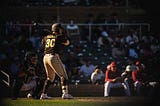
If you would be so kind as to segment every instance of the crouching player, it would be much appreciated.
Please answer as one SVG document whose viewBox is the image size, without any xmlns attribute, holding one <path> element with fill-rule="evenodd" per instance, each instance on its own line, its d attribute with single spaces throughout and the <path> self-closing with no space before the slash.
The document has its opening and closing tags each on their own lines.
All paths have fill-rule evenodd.
<svg viewBox="0 0 160 106">
<path fill-rule="evenodd" d="M 36 53 L 32 52 L 27 52 L 25 56 L 24 63 L 21 67 L 21 68 L 17 73 L 15 79 L 15 81 L 13 85 L 13 95 L 12 99 L 17 99 L 19 96 L 20 91 L 30 91 L 30 93 L 28 93 L 27 98 L 32 98 L 39 99 L 40 97 L 40 93 L 42 90 L 45 77 L 44 71 L 42 67 L 40 66 L 43 66 L 38 64 L 38 59 Z"/>
</svg>

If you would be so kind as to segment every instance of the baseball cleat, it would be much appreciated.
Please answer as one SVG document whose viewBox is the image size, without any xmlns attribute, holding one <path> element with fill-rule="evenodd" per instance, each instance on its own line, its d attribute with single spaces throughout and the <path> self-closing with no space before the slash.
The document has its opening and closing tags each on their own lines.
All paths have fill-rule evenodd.
<svg viewBox="0 0 160 106">
<path fill-rule="evenodd" d="M 27 96 L 27 98 L 32 98 L 32 94 L 31 96 L 30 92 Z"/>
<path fill-rule="evenodd" d="M 45 99 L 51 99 L 53 97 L 50 97 L 46 94 L 41 94 L 40 99 L 40 100 Z"/>
<path fill-rule="evenodd" d="M 73 99 L 73 96 L 69 94 L 63 94 L 62 97 L 62 99 Z"/>
</svg>

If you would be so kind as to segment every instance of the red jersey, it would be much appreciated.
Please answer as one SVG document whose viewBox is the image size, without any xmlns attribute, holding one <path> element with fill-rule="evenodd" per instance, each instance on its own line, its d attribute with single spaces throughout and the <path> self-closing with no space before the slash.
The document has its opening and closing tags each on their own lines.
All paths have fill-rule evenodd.
<svg viewBox="0 0 160 106">
<path fill-rule="evenodd" d="M 145 73 L 140 71 L 134 70 L 132 73 L 132 78 L 134 82 L 139 81 L 143 82 L 147 81 L 147 77 Z"/>
<path fill-rule="evenodd" d="M 110 81 L 113 79 L 115 79 L 117 77 L 121 77 L 121 72 L 120 71 L 116 71 L 114 72 L 110 70 L 106 70 L 105 78 L 105 82 Z"/>
</svg>

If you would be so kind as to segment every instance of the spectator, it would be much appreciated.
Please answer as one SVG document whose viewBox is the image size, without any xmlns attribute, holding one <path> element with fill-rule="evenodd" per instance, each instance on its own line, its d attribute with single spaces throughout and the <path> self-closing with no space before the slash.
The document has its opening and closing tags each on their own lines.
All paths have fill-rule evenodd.
<svg viewBox="0 0 160 106">
<path fill-rule="evenodd" d="M 134 59 L 138 59 L 139 55 L 138 57 L 138 53 L 136 47 L 135 48 L 134 44 L 131 44 L 129 48 L 129 53 L 128 54 L 130 58 L 134 60 Z"/>
<path fill-rule="evenodd" d="M 116 42 L 115 42 L 113 47 L 112 50 L 112 57 L 117 58 L 121 57 L 125 57 L 126 54 L 124 49 L 120 47 L 120 44 Z"/>
<path fill-rule="evenodd" d="M 64 5 L 77 5 L 77 0 L 63 0 Z"/>
<path fill-rule="evenodd" d="M 126 36 L 126 43 L 129 45 L 133 44 L 137 44 L 139 41 L 139 39 L 136 32 L 131 31 L 131 33 Z"/>
<path fill-rule="evenodd" d="M 97 42 L 98 46 L 105 46 L 109 45 L 112 41 L 111 37 L 109 35 L 107 27 L 98 27 L 99 33 L 96 34 L 98 35 Z"/>
<path fill-rule="evenodd" d="M 103 84 L 104 77 L 104 73 L 103 72 L 99 66 L 97 66 L 94 71 L 91 75 L 91 80 L 92 84 Z"/>
<path fill-rule="evenodd" d="M 70 22 L 70 24 L 67 24 L 66 29 L 67 29 L 67 33 L 72 40 L 72 43 L 76 43 L 80 40 L 81 40 L 81 38 L 79 28 L 77 24 L 76 25 L 72 19 Z M 73 42 L 73 41 L 74 41 L 75 42 Z"/>
<path fill-rule="evenodd" d="M 141 49 L 138 51 L 140 51 L 139 55 L 143 58 L 149 58 L 153 56 L 153 52 L 151 48 L 151 44 L 150 43 L 146 43 L 142 42 L 139 49 Z"/>
<path fill-rule="evenodd" d="M 112 88 L 116 88 L 123 87 L 125 90 L 127 96 L 130 96 L 130 92 L 129 87 L 127 82 L 123 82 L 121 78 L 121 72 L 117 69 L 116 64 L 114 61 L 112 62 L 111 62 L 110 66 L 110 70 L 106 70 L 105 80 L 104 91 L 104 96 L 106 97 L 110 96 L 110 89 Z"/>
<path fill-rule="evenodd" d="M 82 75 L 84 79 L 85 78 L 90 79 L 91 75 L 95 68 L 96 67 L 92 64 L 91 64 L 90 60 L 86 59 L 85 62 L 85 64 L 80 67 L 80 71 L 81 77 Z"/>
<path fill-rule="evenodd" d="M 68 56 L 71 58 L 68 58 L 65 62 L 65 63 L 68 68 L 68 76 L 70 80 L 79 80 L 80 76 L 79 67 L 80 66 L 82 65 L 79 58 L 78 58 L 74 52 L 70 52 Z"/>
</svg>

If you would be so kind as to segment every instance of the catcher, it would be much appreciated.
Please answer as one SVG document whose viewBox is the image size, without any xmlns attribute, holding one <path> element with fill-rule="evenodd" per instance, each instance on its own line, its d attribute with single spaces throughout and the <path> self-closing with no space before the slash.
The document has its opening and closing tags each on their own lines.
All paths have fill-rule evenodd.
<svg viewBox="0 0 160 106">
<path fill-rule="evenodd" d="M 44 71 L 42 67 L 39 66 L 42 66 L 37 63 L 38 62 L 37 55 L 33 52 L 27 52 L 25 56 L 25 60 L 21 70 L 17 72 L 15 79 L 15 81 L 13 85 L 13 98 L 11 99 L 17 99 L 19 96 L 19 92 L 22 91 L 30 91 L 30 92 L 27 96 L 27 98 L 31 98 L 32 96 L 32 98 L 39 99 L 40 97 L 40 93 L 42 90 L 43 84 L 45 77 Z"/>
</svg>

